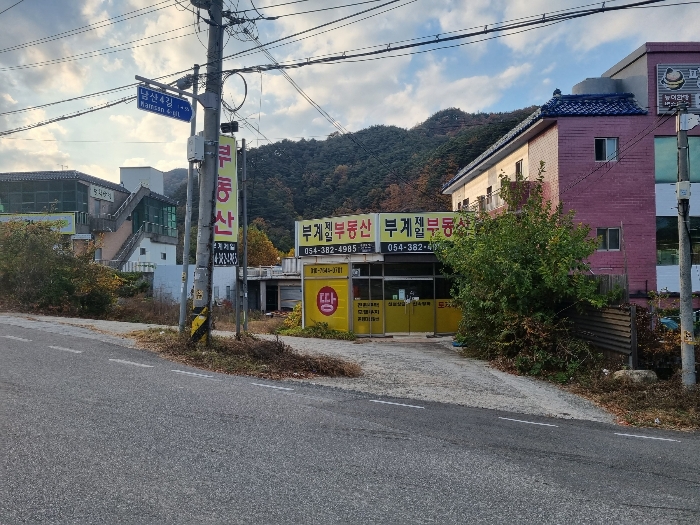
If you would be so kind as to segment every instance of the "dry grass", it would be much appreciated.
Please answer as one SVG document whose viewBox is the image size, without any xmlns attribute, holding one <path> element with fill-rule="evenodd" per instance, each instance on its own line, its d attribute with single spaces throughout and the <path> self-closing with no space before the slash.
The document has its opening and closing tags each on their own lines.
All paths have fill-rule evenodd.
<svg viewBox="0 0 700 525">
<path fill-rule="evenodd" d="M 666 381 L 660 381 L 653 383 L 635 383 L 628 380 L 615 379 L 601 375 L 588 381 L 582 381 L 568 387 L 571 391 L 589 399 L 617 416 L 620 423 L 633 426 L 662 428 L 676 430 L 700 430 L 700 386 L 689 389 L 683 387 L 678 376 Z"/>
<path fill-rule="evenodd" d="M 171 330 L 156 330 L 136 331 L 129 335 L 136 340 L 140 347 L 152 350 L 171 360 L 211 371 L 231 374 L 252 376 L 271 379 L 296 378 L 311 378 L 315 376 L 341 377 L 359 377 L 362 372 L 359 365 L 338 358 L 327 356 L 310 356 L 298 354 L 290 347 L 279 340 L 270 341 L 258 339 L 251 335 L 244 336 L 239 340 L 234 338 L 212 337 L 212 346 L 196 345 L 191 343 L 188 336 Z"/>
</svg>

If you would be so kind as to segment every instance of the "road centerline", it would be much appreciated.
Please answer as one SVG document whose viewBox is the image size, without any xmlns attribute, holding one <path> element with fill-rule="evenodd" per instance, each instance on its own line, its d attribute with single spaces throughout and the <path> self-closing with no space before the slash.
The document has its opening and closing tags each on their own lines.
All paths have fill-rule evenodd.
<svg viewBox="0 0 700 525">
<path fill-rule="evenodd" d="M 1 337 L 5 338 L 18 341 L 27 342 L 31 342 L 31 340 L 24 338 L 8 335 L 4 335 Z"/>
<path fill-rule="evenodd" d="M 375 403 L 384 404 L 398 406 L 410 408 L 421 409 L 426 409 L 424 408 L 426 407 L 407 404 L 393 402 L 378 400 L 371 400 L 369 401 Z"/>
<path fill-rule="evenodd" d="M 267 388 L 279 390 L 289 391 L 293 391 L 294 389 L 292 388 L 276 386 L 263 384 L 255 383 L 251 383 L 252 385 Z"/>
<path fill-rule="evenodd" d="M 176 373 L 186 375 L 203 379 L 208 379 L 214 381 L 222 381 L 219 379 L 214 378 L 214 376 L 203 374 L 186 371 L 174 369 L 170 371 Z"/>
<path fill-rule="evenodd" d="M 529 421 L 502 417 L 497 418 L 503 420 L 504 420 L 521 423 L 534 425 L 541 426 L 553 427 L 558 428 L 558 425 L 543 423 Z"/>
<path fill-rule="evenodd" d="M 636 435 L 623 433 L 613 433 L 618 436 L 629 437 L 645 439 L 656 440 L 665 441 L 676 442 L 680 442 L 682 441 L 678 440 L 667 438 L 656 437 L 640 435 Z"/>
<path fill-rule="evenodd" d="M 153 368 L 154 366 L 125 360 L 117 359 L 109 359 L 109 361 L 118 363 L 123 364 L 131 365 L 140 367 L 149 368 Z"/>
<path fill-rule="evenodd" d="M 82 353 L 82 351 L 58 346 L 54 346 L 50 345 L 47 347 L 49 348 L 62 351 L 67 352 L 78 354 Z"/>
</svg>

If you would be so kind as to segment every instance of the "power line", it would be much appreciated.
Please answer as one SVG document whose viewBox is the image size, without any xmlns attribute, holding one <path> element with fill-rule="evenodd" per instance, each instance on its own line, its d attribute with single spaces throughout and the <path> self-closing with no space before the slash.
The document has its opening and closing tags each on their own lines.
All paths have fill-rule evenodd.
<svg viewBox="0 0 700 525">
<path fill-rule="evenodd" d="M 169 41 L 183 37 L 190 36 L 196 33 L 189 33 L 168 38 L 161 40 L 128 47 L 122 47 L 141 41 L 150 39 L 192 27 L 194 23 L 193 24 L 170 30 L 157 34 L 116 45 L 96 50 L 59 58 L 47 60 L 40 62 L 10 66 L 0 68 L 0 71 L 8 71 L 26 69 L 60 64 L 90 58 L 94 58 L 114 53 L 126 51 Z"/>
<path fill-rule="evenodd" d="M 334 118 L 317 103 L 288 75 L 286 71 L 282 70 L 281 73 L 285 78 L 304 99 L 308 102 L 332 125 L 343 135 L 348 137 L 354 144 L 387 168 L 390 174 L 394 175 L 397 179 L 409 185 L 415 185 L 417 181 L 411 181 L 404 178 L 399 174 L 373 151 L 366 146 L 362 141 L 358 139 L 338 121 Z M 254 41 L 260 45 L 264 53 L 274 62 L 276 61 L 269 51 L 263 47 L 257 39 L 253 38 Z M 433 198 L 437 201 L 439 198 L 435 195 L 431 195 L 421 189 L 416 187 L 417 190 L 425 195 Z"/>
<path fill-rule="evenodd" d="M 132 96 L 130 97 L 126 97 L 115 101 L 109 102 L 83 110 L 71 113 L 58 117 L 8 130 L 0 131 L 0 137 L 18 132 L 25 131 L 57 122 L 73 118 L 104 109 L 120 104 L 129 102 L 135 100 L 137 96 Z"/>
<path fill-rule="evenodd" d="M 483 29 L 462 34 L 440 38 L 441 35 L 436 35 L 433 40 L 400 45 L 393 48 L 390 42 L 384 49 L 350 54 L 346 52 L 332 56 L 314 59 L 308 58 L 304 61 L 287 64 L 272 64 L 253 66 L 231 70 L 236 73 L 245 73 L 276 70 L 295 69 L 310 65 L 329 63 L 368 57 L 428 45 L 434 45 L 441 42 L 455 41 L 496 32 L 512 31 L 517 29 L 549 25 L 601 13 L 633 8 L 662 2 L 667 0 L 644 0 L 633 3 L 617 6 L 582 10 L 549 16 L 545 13 L 541 18 L 527 20 L 520 22 L 507 23 L 490 28 L 486 25 Z M 444 49 L 448 46 L 442 46 L 434 49 Z"/>
<path fill-rule="evenodd" d="M 0 49 L 0 53 L 18 50 L 37 45 L 80 34 L 112 25 L 157 11 L 171 7 L 175 5 L 171 0 L 162 0 L 151 6 L 142 8 L 109 18 L 102 21 L 93 23 L 46 37 L 2 49 Z M 170 5 L 159 7 L 155 6 L 170 3 Z"/>
<path fill-rule="evenodd" d="M 23 2 L 25 0 L 19 0 L 14 4 L 10 6 L 2 11 L 0 11 L 0 15 L 8 11 L 19 4 Z"/>
</svg>

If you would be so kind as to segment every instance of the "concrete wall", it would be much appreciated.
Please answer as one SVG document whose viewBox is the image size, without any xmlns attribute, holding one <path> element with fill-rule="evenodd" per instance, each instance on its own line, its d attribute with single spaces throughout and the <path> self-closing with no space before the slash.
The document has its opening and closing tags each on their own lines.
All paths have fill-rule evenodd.
<svg viewBox="0 0 700 525">
<path fill-rule="evenodd" d="M 649 116 L 627 116 L 623 117 L 568 117 L 559 120 L 559 194 L 566 210 L 576 210 L 575 220 L 591 226 L 591 236 L 595 236 L 597 228 L 621 228 L 622 242 L 620 251 L 597 251 L 589 259 L 594 274 L 628 274 L 630 294 L 656 289 L 656 215 L 653 135 L 640 134 L 649 123 Z M 595 162 L 594 138 L 617 137 L 619 146 L 619 160 L 607 163 Z"/>
<path fill-rule="evenodd" d="M 514 178 L 516 161 L 523 160 L 523 173 L 527 176 L 529 169 L 529 150 L 526 144 L 505 157 L 493 166 L 465 184 L 463 185 L 452 194 L 452 206 L 453 210 L 458 210 L 458 204 L 468 197 L 470 207 L 478 201 L 478 196 L 486 195 L 488 186 L 492 186 L 492 191 L 495 195 L 500 187 L 500 182 L 499 175 L 504 172 L 510 179 Z"/>
<path fill-rule="evenodd" d="M 146 186 L 156 193 L 164 195 L 164 177 L 163 172 L 151 167 L 120 167 L 120 182 L 132 193 L 137 192 L 140 185 Z"/>
<path fill-rule="evenodd" d="M 102 259 L 105 260 L 113 260 L 120 248 L 132 232 L 133 226 L 131 220 L 125 220 L 116 232 L 106 232 L 102 234 L 103 238 Z"/>
<path fill-rule="evenodd" d="M 559 131 L 557 125 L 554 124 L 542 133 L 530 140 L 528 145 L 529 169 L 528 174 L 530 182 L 537 180 L 541 162 L 545 162 L 544 185 L 544 198 L 553 202 L 554 206 L 558 204 L 559 200 Z"/>
<path fill-rule="evenodd" d="M 182 265 L 174 265 L 164 266 L 159 264 L 155 269 L 154 274 L 154 295 L 177 302 L 179 302 L 182 283 Z M 235 267 L 214 267 L 213 282 L 214 290 L 219 295 L 215 295 L 215 299 L 226 299 L 227 285 L 233 294 L 234 287 L 235 285 Z M 188 287 L 187 293 L 190 298 L 193 285 L 195 268 L 194 265 L 189 265 L 190 274 L 188 280 Z"/>
<path fill-rule="evenodd" d="M 129 262 L 152 263 L 161 266 L 170 266 L 175 265 L 176 259 L 176 245 L 156 243 L 147 237 L 143 237 L 139 245 L 128 260 Z M 140 250 L 145 249 L 146 253 L 142 255 Z M 165 254 L 165 259 L 162 258 L 161 254 Z"/>
</svg>

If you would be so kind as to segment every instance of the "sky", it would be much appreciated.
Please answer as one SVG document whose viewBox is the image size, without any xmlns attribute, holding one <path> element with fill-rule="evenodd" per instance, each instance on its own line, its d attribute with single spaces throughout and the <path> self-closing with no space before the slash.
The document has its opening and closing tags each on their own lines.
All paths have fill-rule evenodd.
<svg viewBox="0 0 700 525">
<path fill-rule="evenodd" d="M 700 19 L 700 2 L 665 0 L 655 7 L 602 13 L 514 34 L 496 33 L 374 56 L 372 60 L 313 65 L 286 71 L 296 84 L 330 116 L 351 132 L 375 125 L 394 125 L 409 129 L 442 109 L 455 107 L 467 112 L 497 112 L 544 104 L 558 87 L 565 94 L 582 79 L 598 76 L 647 41 L 698 41 L 693 24 L 682 22 Z M 25 111 L 18 111 L 132 84 L 136 75 L 152 78 L 166 76 L 166 83 L 185 75 L 194 63 L 206 64 L 207 23 L 196 18 L 197 9 L 186 0 L 0 0 L 0 133 L 135 95 L 136 87 Z M 225 9 L 238 12 L 238 17 L 279 17 L 245 25 L 263 44 L 347 17 L 343 20 L 266 47 L 278 62 L 297 62 L 324 55 L 392 48 L 403 43 L 434 40 L 437 35 L 459 34 L 549 12 L 603 4 L 583 0 L 401 0 L 379 8 L 389 0 L 240 0 L 224 0 Z M 187 167 L 186 144 L 191 125 L 138 109 L 133 101 L 0 138 L 0 172 L 71 169 L 118 183 L 120 166 L 152 166 L 163 171 Z M 248 122 L 237 135 L 253 147 L 281 140 L 324 139 L 337 129 L 291 86 L 279 70 L 232 75 L 224 84 L 224 99 Z M 224 70 L 271 64 L 271 59 L 260 51 L 244 53 L 257 45 L 239 31 L 226 37 Z M 607 0 L 606 6 L 623 5 L 633 0 Z M 203 119 L 200 110 L 197 128 L 201 131 Z"/>
</svg>

